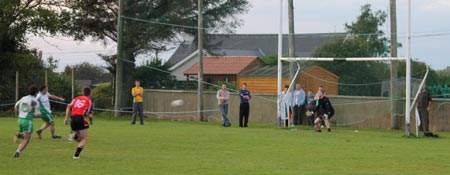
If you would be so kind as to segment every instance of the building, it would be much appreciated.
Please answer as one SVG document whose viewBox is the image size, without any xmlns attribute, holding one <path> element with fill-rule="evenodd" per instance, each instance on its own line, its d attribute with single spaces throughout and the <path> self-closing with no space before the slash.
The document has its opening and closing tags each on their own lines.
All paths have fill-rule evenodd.
<svg viewBox="0 0 450 175">
<path fill-rule="evenodd" d="M 241 84 L 245 82 L 248 84 L 248 88 L 252 93 L 267 94 L 277 94 L 277 66 L 269 65 L 271 66 L 257 66 L 242 73 L 238 75 L 238 84 Z M 319 66 L 311 66 L 302 68 L 298 76 L 297 75 L 296 83 L 302 83 L 302 88 L 306 91 L 310 89 L 316 92 L 319 86 L 322 85 L 326 91 L 327 95 L 338 95 L 338 82 L 339 78 L 338 76 Z M 282 86 L 290 84 L 289 74 L 289 70 L 288 66 L 283 66 L 283 74 Z"/>
<path fill-rule="evenodd" d="M 206 88 L 212 84 L 216 84 L 219 82 L 237 82 L 237 75 L 256 66 L 262 65 L 262 61 L 256 56 L 209 56 L 205 57 L 203 63 L 204 67 L 203 71 L 204 79 L 207 83 Z M 184 72 L 185 77 L 186 76 L 185 80 L 196 80 L 198 73 L 198 63 L 196 63 L 193 65 Z"/>
<path fill-rule="evenodd" d="M 263 57 L 277 55 L 278 34 L 212 34 L 205 36 L 205 49 L 201 52 L 207 56 L 254 56 L 262 58 Z M 186 80 L 184 72 L 197 62 L 198 53 L 196 38 L 191 36 L 185 36 L 184 40 L 173 54 L 167 62 L 173 66 L 169 70 L 175 75 L 178 80 Z M 337 37 L 342 35 L 342 33 L 322 33 L 318 34 L 297 34 L 294 36 L 295 42 L 295 56 L 307 57 L 311 56 L 313 52 L 323 44 L 323 43 L 335 40 Z M 288 35 L 283 35 L 283 54 L 287 55 L 288 41 L 287 39 Z"/>
</svg>

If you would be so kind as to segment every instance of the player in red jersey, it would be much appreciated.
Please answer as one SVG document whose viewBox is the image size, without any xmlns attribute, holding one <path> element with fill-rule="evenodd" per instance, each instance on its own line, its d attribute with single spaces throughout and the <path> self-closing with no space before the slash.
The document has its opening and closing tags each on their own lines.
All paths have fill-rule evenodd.
<svg viewBox="0 0 450 175">
<path fill-rule="evenodd" d="M 69 122 L 69 115 L 71 111 L 71 129 L 75 134 L 74 139 L 79 143 L 75 155 L 72 157 L 75 159 L 80 159 L 80 154 L 85 145 L 87 141 L 87 136 L 89 125 L 85 117 L 89 117 L 90 124 L 92 125 L 93 120 L 92 119 L 93 115 L 92 114 L 92 103 L 89 97 L 91 91 L 90 88 L 83 88 L 83 96 L 78 96 L 67 106 L 66 110 L 66 114 L 64 122 L 67 125 Z"/>
</svg>

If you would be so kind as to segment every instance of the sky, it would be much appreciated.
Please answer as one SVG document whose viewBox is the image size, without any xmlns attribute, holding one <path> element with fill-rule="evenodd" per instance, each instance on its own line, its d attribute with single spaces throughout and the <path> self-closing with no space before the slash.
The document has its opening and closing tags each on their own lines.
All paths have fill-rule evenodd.
<svg viewBox="0 0 450 175">
<path fill-rule="evenodd" d="M 411 21 L 411 58 L 423 61 L 434 69 L 440 70 L 450 66 L 450 0 L 412 0 Z M 359 14 L 361 6 L 365 4 L 371 4 L 373 10 L 381 10 L 389 13 L 389 0 L 294 0 L 294 11 L 295 33 L 323 33 L 344 32 L 344 24 L 353 22 Z M 36 36 L 29 36 L 28 46 L 43 51 L 44 58 L 51 56 L 58 60 L 58 71 L 62 71 L 66 65 L 71 65 L 78 64 L 85 61 L 102 66 L 103 62 L 96 54 L 111 54 L 116 52 L 115 44 L 106 46 L 100 42 L 90 41 L 78 42 L 66 37 L 56 36 L 48 36 L 44 37 Z M 251 7 L 246 14 L 237 16 L 243 21 L 241 26 L 235 29 L 235 33 L 250 34 L 259 34 L 278 33 L 279 27 L 279 12 L 280 0 L 250 0 Z M 398 41 L 404 46 L 398 50 L 398 56 L 406 56 L 407 32 L 407 0 L 397 0 Z M 287 34 L 287 1 L 284 0 L 283 21 L 283 32 Z M 390 33 L 389 28 L 389 23 L 381 27 L 386 33 Z M 168 59 L 173 51 L 160 55 L 164 59 Z"/>
</svg>

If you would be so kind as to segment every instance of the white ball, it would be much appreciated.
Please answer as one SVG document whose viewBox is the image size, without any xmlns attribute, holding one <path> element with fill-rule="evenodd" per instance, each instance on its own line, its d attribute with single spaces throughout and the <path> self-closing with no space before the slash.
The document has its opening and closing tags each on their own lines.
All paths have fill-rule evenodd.
<svg viewBox="0 0 450 175">
<path fill-rule="evenodd" d="M 171 102 L 171 106 L 176 107 L 184 105 L 184 100 L 180 99 L 176 100 L 174 100 Z"/>
</svg>

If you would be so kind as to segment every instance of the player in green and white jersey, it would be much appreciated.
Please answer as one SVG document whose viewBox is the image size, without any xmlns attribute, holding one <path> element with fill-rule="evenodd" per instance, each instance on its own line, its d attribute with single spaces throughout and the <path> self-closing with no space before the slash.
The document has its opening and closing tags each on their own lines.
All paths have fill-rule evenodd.
<svg viewBox="0 0 450 175">
<path fill-rule="evenodd" d="M 51 95 L 48 91 L 48 87 L 44 85 L 40 87 L 40 91 L 37 96 L 37 99 L 39 103 L 40 107 L 39 109 L 41 113 L 41 118 L 44 122 L 42 126 L 36 131 L 37 134 L 39 139 L 43 138 L 42 137 L 41 135 L 43 130 L 50 126 L 51 138 L 56 139 L 60 139 L 61 137 L 62 136 L 55 135 L 55 126 L 54 117 L 50 108 L 50 99 L 58 100 L 60 101 L 64 101 L 64 98 L 59 97 L 54 95 Z"/>
<path fill-rule="evenodd" d="M 33 130 L 33 125 L 32 121 L 34 117 L 38 117 L 40 116 L 39 105 L 38 101 L 36 100 L 36 96 L 38 92 L 38 87 L 33 85 L 34 86 L 30 86 L 29 91 L 29 95 L 23 97 L 15 104 L 14 108 L 17 113 L 18 111 L 18 119 L 19 133 L 23 133 L 23 140 L 19 145 L 14 155 L 14 157 L 20 157 L 22 151 L 25 149 L 29 142 L 31 137 L 31 134 Z"/>
</svg>

